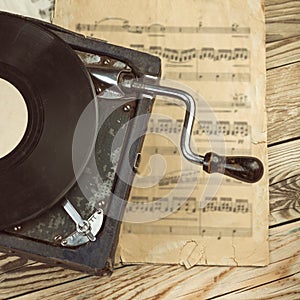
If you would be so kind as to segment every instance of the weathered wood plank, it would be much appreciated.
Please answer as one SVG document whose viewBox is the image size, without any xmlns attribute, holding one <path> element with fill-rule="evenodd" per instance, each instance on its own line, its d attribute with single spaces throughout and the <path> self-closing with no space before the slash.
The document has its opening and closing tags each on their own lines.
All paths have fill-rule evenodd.
<svg viewBox="0 0 300 300">
<path fill-rule="evenodd" d="M 266 49 L 267 47 L 266 58 L 266 63 L 267 69 L 269 69 L 282 66 L 296 62 L 300 62 L 300 34 L 299 36 L 290 38 L 283 40 L 270 43 L 267 44 Z"/>
<path fill-rule="evenodd" d="M 269 164 L 270 199 L 270 225 L 279 224 L 294 219 L 300 218 L 300 144 L 300 140 L 296 140 L 287 143 L 281 144 L 268 148 Z"/>
<path fill-rule="evenodd" d="M 269 184 L 273 185 L 279 182 L 290 178 L 296 175 L 300 175 L 300 139 L 276 145 L 268 148 L 268 154 L 269 176 Z"/>
<path fill-rule="evenodd" d="M 116 270 L 112 276 L 100 278 L 91 277 L 38 291 L 29 294 L 16 299 L 44 299 L 46 294 L 47 299 L 139 299 L 206 299 L 227 294 L 228 300 L 233 296 L 243 295 L 238 299 L 252 299 L 256 297 L 266 300 L 269 293 L 271 299 L 279 293 L 283 294 L 283 286 L 286 293 L 299 293 L 299 288 L 297 291 L 296 285 L 300 285 L 300 245 L 299 241 L 300 227 L 300 222 L 270 229 L 270 246 L 271 250 L 270 257 L 271 262 L 269 266 L 264 268 L 246 267 L 196 267 L 186 270 L 178 266 L 132 266 Z M 261 291 L 264 287 L 268 289 L 263 299 Z M 277 285 L 273 284 L 277 280 L 282 283 Z M 5 287 L 5 280 L 1 283 Z"/>
<path fill-rule="evenodd" d="M 19 256 L 14 256 L 10 254 L 2 253 L 0 253 L 0 275 L 7 272 L 20 268 L 24 267 L 24 266 L 34 262 L 29 262 L 27 259 L 18 257 Z"/>
<path fill-rule="evenodd" d="M 283 22 L 287 23 L 292 24 L 298 23 L 300 18 L 299 13 L 300 15 L 300 8 L 299 1 L 297 0 L 265 0 L 265 18 L 267 23 L 279 23 Z"/>
<path fill-rule="evenodd" d="M 266 101 L 268 121 L 268 144 L 271 144 L 300 136 L 300 91 L 299 85 L 300 73 L 300 63 L 295 63 L 290 65 L 281 67 L 267 71 L 267 84 Z"/>
<path fill-rule="evenodd" d="M 292 1 L 282 0 L 265 0 L 265 7 L 266 29 L 266 41 L 269 42 L 281 40 L 291 37 L 299 36 L 300 30 L 300 2 L 297 0 Z"/>
<path fill-rule="evenodd" d="M 275 300 L 279 300 L 283 299 L 288 300 L 300 300 L 300 291 L 299 287 L 300 281 L 300 277 L 299 273 L 293 275 L 285 277 L 285 278 L 268 283 L 261 286 L 254 287 L 242 292 L 238 291 L 217 298 L 223 300 L 227 299 L 234 300 L 246 299 Z"/>
<path fill-rule="evenodd" d="M 270 209 L 271 213 L 270 218 L 270 225 L 278 224 L 286 221 L 300 218 L 300 174 L 291 178 L 286 179 L 270 187 Z"/>
<path fill-rule="evenodd" d="M 86 277 L 86 275 L 82 273 L 57 267 L 51 267 L 45 264 L 31 261 L 24 263 L 27 260 L 14 256 L 7 256 L 7 258 L 0 261 L 0 299 L 4 299 L 8 297 L 12 297 L 18 295 L 45 288 L 79 278 Z M 4 257 L 5 253 L 1 256 Z"/>
</svg>

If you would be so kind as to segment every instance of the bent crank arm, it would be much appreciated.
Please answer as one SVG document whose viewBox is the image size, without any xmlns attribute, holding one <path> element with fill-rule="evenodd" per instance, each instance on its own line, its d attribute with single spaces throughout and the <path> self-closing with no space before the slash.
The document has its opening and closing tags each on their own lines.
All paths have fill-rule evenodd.
<svg viewBox="0 0 300 300">
<path fill-rule="evenodd" d="M 220 173 L 248 183 L 254 183 L 260 180 L 264 172 L 263 164 L 258 158 L 246 156 L 221 156 L 211 152 L 207 153 L 203 156 L 197 154 L 193 152 L 190 146 L 190 143 L 196 108 L 194 99 L 190 94 L 184 91 L 177 89 L 158 85 L 154 85 L 134 80 L 128 80 L 121 83 L 123 89 L 130 89 L 130 92 L 134 91 L 139 92 L 144 94 L 159 95 L 178 99 L 184 102 L 186 107 L 186 112 L 184 120 L 181 138 L 181 150 L 186 159 L 197 164 L 203 165 L 203 170 L 209 173 Z"/>
</svg>

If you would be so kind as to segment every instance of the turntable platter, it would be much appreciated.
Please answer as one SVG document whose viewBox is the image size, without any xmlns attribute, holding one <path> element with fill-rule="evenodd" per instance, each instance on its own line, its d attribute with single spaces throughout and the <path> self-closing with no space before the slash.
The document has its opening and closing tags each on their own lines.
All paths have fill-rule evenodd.
<svg viewBox="0 0 300 300">
<path fill-rule="evenodd" d="M 78 57 L 72 49 L 52 33 L 24 19 L 10 15 L 0 14 L 0 78 L 9 82 L 20 92 L 26 103 L 28 114 L 28 123 L 23 137 L 14 150 L 0 159 L 0 230 L 4 229 L 39 215 L 59 201 L 75 182 L 75 173 L 81 170 L 73 171 L 72 154 L 73 135 L 78 121 L 85 108 L 94 98 L 94 89 L 89 75 Z M 82 169 L 87 162 L 96 137 L 97 117 L 97 107 L 94 103 L 93 116 L 85 128 L 90 128 L 86 133 L 82 142 L 85 146 L 77 156 L 80 161 L 77 165 Z"/>
</svg>

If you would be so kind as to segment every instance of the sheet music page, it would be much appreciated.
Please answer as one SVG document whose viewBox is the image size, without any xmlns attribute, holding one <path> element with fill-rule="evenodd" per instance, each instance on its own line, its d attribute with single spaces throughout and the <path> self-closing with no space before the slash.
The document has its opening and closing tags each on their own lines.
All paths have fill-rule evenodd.
<svg viewBox="0 0 300 300">
<path fill-rule="evenodd" d="M 245 183 L 216 174 L 208 175 L 199 166 L 189 162 L 182 156 L 179 144 L 185 110 L 179 102 L 165 98 L 157 98 L 144 144 L 141 163 L 124 217 L 116 259 L 123 263 L 179 263 L 188 268 L 196 264 L 215 265 L 266 265 L 268 261 L 268 196 L 265 91 L 265 34 L 263 4 L 260 0 L 197 0 L 172 0 L 142 1 L 132 0 L 120 1 L 114 0 L 107 2 L 96 0 L 56 0 L 54 23 L 86 35 L 100 38 L 112 43 L 132 48 L 159 56 L 162 61 L 162 83 L 186 90 L 196 97 L 197 106 L 196 119 L 193 130 L 192 145 L 195 152 L 203 155 L 210 151 L 228 155 L 246 155 L 258 157 L 264 163 L 265 173 L 263 178 L 256 184 Z"/>
<path fill-rule="evenodd" d="M 52 18 L 52 15 L 54 7 L 54 0 L 21 0 L 23 1 L 17 0 L 0 0 L 0 10 L 22 15 L 38 19 L 41 19 L 45 21 L 50 22 Z"/>
</svg>

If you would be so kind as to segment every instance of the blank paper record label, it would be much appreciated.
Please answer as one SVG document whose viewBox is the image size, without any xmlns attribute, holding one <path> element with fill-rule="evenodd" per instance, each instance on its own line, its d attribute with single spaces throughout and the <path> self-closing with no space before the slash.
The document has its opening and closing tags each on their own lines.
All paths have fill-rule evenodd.
<svg viewBox="0 0 300 300">
<path fill-rule="evenodd" d="M 0 159 L 7 155 L 14 150 L 21 141 L 25 133 L 28 122 L 28 112 L 26 104 L 23 97 L 17 88 L 15 88 L 12 84 L 5 80 L 0 78 Z"/>
</svg>

